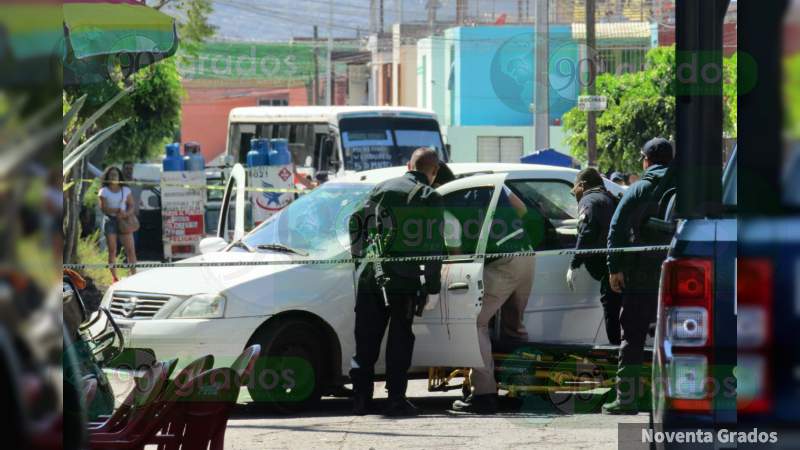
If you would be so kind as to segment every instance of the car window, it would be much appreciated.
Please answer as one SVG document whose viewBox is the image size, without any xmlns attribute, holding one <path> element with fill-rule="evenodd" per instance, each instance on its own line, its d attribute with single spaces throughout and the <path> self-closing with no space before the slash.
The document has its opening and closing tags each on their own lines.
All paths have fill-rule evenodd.
<svg viewBox="0 0 800 450">
<path fill-rule="evenodd" d="M 573 189 L 571 184 L 563 181 L 553 180 L 509 180 L 508 185 L 520 195 L 527 204 L 537 206 L 539 210 L 545 217 L 551 221 L 561 221 L 577 218 L 577 203 L 571 191 Z"/>
<path fill-rule="evenodd" d="M 472 254 L 476 253 L 481 231 L 487 216 L 487 211 L 494 192 L 494 186 L 482 186 L 484 187 L 470 188 L 456 191 L 443 196 L 445 207 L 445 228 L 444 232 L 445 244 L 449 254 Z"/>
</svg>

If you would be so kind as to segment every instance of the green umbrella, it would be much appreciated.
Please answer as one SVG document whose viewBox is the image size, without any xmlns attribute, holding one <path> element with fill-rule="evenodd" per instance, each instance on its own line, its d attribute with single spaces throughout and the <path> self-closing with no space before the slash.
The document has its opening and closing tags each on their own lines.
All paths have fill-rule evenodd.
<svg viewBox="0 0 800 450">
<path fill-rule="evenodd" d="M 178 46 L 178 39 L 174 19 L 135 0 L 65 0 L 63 4 L 63 16 L 65 45 L 64 84 L 96 82 L 108 77 L 117 67 L 122 71 L 121 75 L 125 77 L 156 62 L 175 54 Z"/>
<path fill-rule="evenodd" d="M 152 55 L 161 59 L 173 55 L 177 49 L 178 42 L 174 20 L 169 16 L 146 6 L 143 1 L 129 0 L 64 0 L 63 7 L 65 36 L 75 58 L 80 59 L 124 53 Z"/>
</svg>

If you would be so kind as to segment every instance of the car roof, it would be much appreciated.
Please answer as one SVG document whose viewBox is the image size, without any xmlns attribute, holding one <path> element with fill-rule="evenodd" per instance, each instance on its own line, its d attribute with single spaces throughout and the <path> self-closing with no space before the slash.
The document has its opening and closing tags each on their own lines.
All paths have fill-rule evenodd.
<svg viewBox="0 0 800 450">
<path fill-rule="evenodd" d="M 448 166 L 458 179 L 446 185 L 456 187 L 465 187 L 492 180 L 496 178 L 488 175 L 497 174 L 508 174 L 507 179 L 523 178 L 549 179 L 562 180 L 571 183 L 575 180 L 578 170 L 564 167 L 534 164 L 516 163 L 448 163 Z M 403 175 L 408 170 L 404 165 L 361 172 L 354 172 L 330 181 L 331 184 L 340 183 L 354 183 L 368 185 L 374 185 L 389 179 Z M 615 195 L 621 195 L 626 188 L 618 185 L 603 177 L 605 188 Z"/>
<path fill-rule="evenodd" d="M 456 177 L 463 177 L 482 174 L 526 172 L 526 174 L 544 178 L 550 177 L 574 180 L 579 170 L 570 168 L 535 164 L 511 163 L 447 163 L 449 167 Z M 336 179 L 336 181 L 374 184 L 403 175 L 408 170 L 404 165 L 353 173 Z"/>
<path fill-rule="evenodd" d="M 404 117 L 413 118 L 436 119 L 436 115 L 433 111 L 420 108 L 379 106 L 299 106 L 295 107 L 287 106 L 255 106 L 233 108 L 229 114 L 229 121 L 233 123 L 282 122 L 298 121 L 303 122 L 329 122 L 338 123 L 338 119 L 349 117 Z"/>
</svg>

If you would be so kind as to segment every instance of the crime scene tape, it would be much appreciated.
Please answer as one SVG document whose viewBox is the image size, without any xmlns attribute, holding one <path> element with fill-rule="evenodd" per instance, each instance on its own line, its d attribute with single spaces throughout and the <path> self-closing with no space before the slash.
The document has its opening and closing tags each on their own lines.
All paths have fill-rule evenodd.
<svg viewBox="0 0 800 450">
<path fill-rule="evenodd" d="M 223 190 L 227 189 L 225 185 L 197 185 L 177 183 L 160 183 L 136 181 L 120 181 L 119 184 L 123 185 L 162 186 L 190 189 Z M 310 189 L 263 188 L 253 187 L 247 187 L 243 189 L 246 192 L 267 192 L 290 193 L 304 194 L 310 192 Z M 73 180 L 63 184 L 62 190 L 65 192 L 77 182 L 92 183 L 97 179 L 81 179 L 79 180 Z"/>
<path fill-rule="evenodd" d="M 439 255 L 371 258 L 297 259 L 279 261 L 243 261 L 211 262 L 205 261 L 141 263 L 119 263 L 111 264 L 107 263 L 87 264 L 76 263 L 68 264 L 63 264 L 63 268 L 77 270 L 113 268 L 132 268 L 141 269 L 175 267 L 226 267 L 249 266 L 292 265 L 333 265 L 381 262 L 419 262 L 452 260 L 456 261 L 471 260 L 482 260 L 490 258 L 504 258 L 518 256 L 536 256 L 595 255 L 613 253 L 626 253 L 666 251 L 670 250 L 670 245 L 657 245 L 653 246 L 623 247 L 611 249 L 602 248 L 598 249 L 584 249 L 580 250 L 570 249 L 534 251 L 507 252 L 503 253 L 460 255 Z"/>
</svg>

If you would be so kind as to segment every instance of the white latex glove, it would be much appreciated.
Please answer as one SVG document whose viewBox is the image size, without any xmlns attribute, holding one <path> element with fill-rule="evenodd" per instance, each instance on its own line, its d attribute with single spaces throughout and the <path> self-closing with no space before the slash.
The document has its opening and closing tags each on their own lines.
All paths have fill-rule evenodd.
<svg viewBox="0 0 800 450">
<path fill-rule="evenodd" d="M 569 289 L 569 290 L 574 292 L 575 288 L 574 287 L 575 280 L 577 276 L 577 269 L 574 270 L 570 267 L 566 273 L 566 283 Z"/>
<path fill-rule="evenodd" d="M 429 311 L 435 309 L 438 304 L 439 300 L 440 294 L 429 294 L 427 298 L 427 301 L 424 310 Z"/>
</svg>

